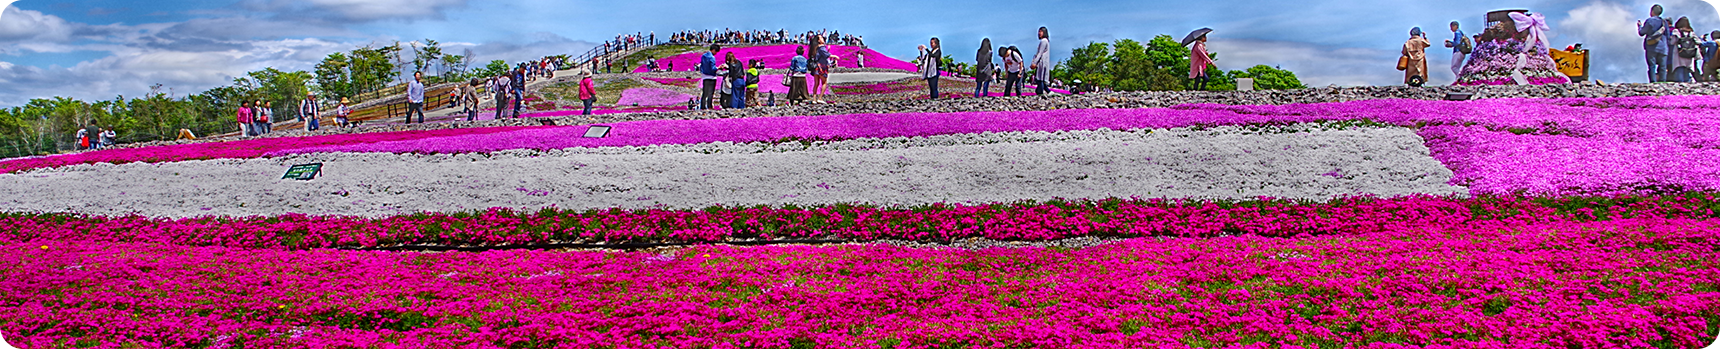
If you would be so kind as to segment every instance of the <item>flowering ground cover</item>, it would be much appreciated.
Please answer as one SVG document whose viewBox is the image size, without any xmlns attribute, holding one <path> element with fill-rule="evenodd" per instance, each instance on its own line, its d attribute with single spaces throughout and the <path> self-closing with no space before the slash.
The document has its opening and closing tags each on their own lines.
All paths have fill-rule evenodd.
<svg viewBox="0 0 1720 349">
<path fill-rule="evenodd" d="M 1237 235 L 1284 237 L 1363 234 L 1423 229 L 1429 226 L 1519 226 L 1555 222 L 1586 222 L 1645 218 L 1688 219 L 1720 219 L 1720 202 L 1711 194 L 1688 194 L 1679 196 L 1535 198 L 1521 197 L 1482 197 L 1469 199 L 1423 196 L 1388 198 L 1348 198 L 1325 201 L 1278 200 L 1210 201 L 1117 199 L 1002 203 L 977 205 L 937 204 L 906 208 L 846 204 L 810 207 L 713 207 L 697 210 L 574 210 L 551 208 L 533 211 L 497 209 L 460 213 L 426 213 L 375 218 L 298 215 L 166 219 L 140 216 L 113 217 L 51 214 L 11 214 L 0 217 L 0 224 L 13 228 L 0 232 L 0 244 L 42 241 L 129 242 L 283 250 L 384 247 L 404 245 L 494 246 L 565 243 L 680 242 L 721 242 L 736 239 L 841 239 L 847 240 L 904 239 L 939 241 L 978 237 L 1008 240 L 1051 240 L 1085 236 L 1198 238 Z"/>
<path fill-rule="evenodd" d="M 37 240 L 0 247 L 6 278 L 0 278 L 0 328 L 14 344 L 26 347 L 586 347 L 831 348 L 980 347 L 1101 348 L 1238 346 L 1251 347 L 1648 347 L 1693 348 L 1705 344 L 1720 325 L 1720 226 L 1711 221 L 1644 218 L 1604 222 L 1519 224 L 1463 224 L 1362 234 L 1290 238 L 1247 236 L 1205 239 L 1139 239 L 1079 250 L 1033 248 L 970 250 L 915 249 L 880 245 L 759 247 L 702 246 L 667 252 L 572 252 L 396 253 L 340 251 L 279 251 L 155 244 Z"/>
<path fill-rule="evenodd" d="M 623 91 L 616 105 L 621 106 L 662 106 L 683 105 L 689 100 L 694 99 L 691 95 L 670 90 L 655 88 L 631 88 Z"/>
<path fill-rule="evenodd" d="M 839 57 L 837 67 L 848 68 L 857 68 L 856 53 L 864 52 L 866 68 L 874 68 L 913 71 L 918 70 L 914 64 L 887 56 L 871 49 L 851 46 L 830 45 L 831 55 Z M 767 69 L 787 69 L 798 45 L 770 45 L 733 48 L 725 47 L 718 54 L 717 59 L 721 59 L 728 53 L 732 52 L 743 62 L 757 59 L 762 60 Z M 700 60 L 705 51 L 698 51 L 658 59 L 658 64 L 665 67 L 672 62 L 680 71 L 695 71 Z M 642 64 L 633 71 L 640 74 L 647 71 Z"/>
</svg>

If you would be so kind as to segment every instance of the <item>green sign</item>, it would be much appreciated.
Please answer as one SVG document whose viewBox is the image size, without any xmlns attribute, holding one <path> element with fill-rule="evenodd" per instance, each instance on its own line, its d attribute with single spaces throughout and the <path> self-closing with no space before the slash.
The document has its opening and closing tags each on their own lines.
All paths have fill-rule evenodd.
<svg viewBox="0 0 1720 349">
<path fill-rule="evenodd" d="M 289 168 L 282 178 L 283 179 L 309 180 L 314 178 L 319 174 L 323 163 L 313 163 L 309 164 L 295 165 Z"/>
</svg>

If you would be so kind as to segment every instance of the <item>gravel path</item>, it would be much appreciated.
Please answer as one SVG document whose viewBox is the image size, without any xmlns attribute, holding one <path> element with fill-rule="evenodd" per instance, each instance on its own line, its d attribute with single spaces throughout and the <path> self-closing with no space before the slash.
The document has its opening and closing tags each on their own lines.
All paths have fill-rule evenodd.
<svg viewBox="0 0 1720 349">
<path fill-rule="evenodd" d="M 426 211 L 452 212 L 501 207 L 532 209 L 551 206 L 576 209 L 701 208 L 711 206 L 859 203 L 915 205 L 943 202 L 981 203 L 1062 198 L 1160 197 L 1171 198 L 1252 198 L 1260 196 L 1321 199 L 1362 194 L 1388 197 L 1414 194 L 1465 195 L 1466 189 L 1447 185 L 1453 174 L 1430 156 L 1420 137 L 1404 128 L 1296 129 L 1262 132 L 1236 127 L 1138 132 L 1104 131 L 1049 136 L 1063 141 L 1015 142 L 1027 135 L 971 134 L 972 141 L 930 140 L 897 143 L 868 140 L 830 142 L 817 149 L 741 144 L 731 151 L 692 150 L 712 145 L 539 152 L 519 151 L 488 154 L 420 155 L 325 153 L 270 159 L 215 160 L 154 164 L 96 164 L 0 175 L 0 212 L 69 212 L 108 215 L 132 213 L 159 217 L 276 215 L 285 213 L 384 216 Z M 325 162 L 325 176 L 312 181 L 278 180 L 288 164 Z"/>
</svg>

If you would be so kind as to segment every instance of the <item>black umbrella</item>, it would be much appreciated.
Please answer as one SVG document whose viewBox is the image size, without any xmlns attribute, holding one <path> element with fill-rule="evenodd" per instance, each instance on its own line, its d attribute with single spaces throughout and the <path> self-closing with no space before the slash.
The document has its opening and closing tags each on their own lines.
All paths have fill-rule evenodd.
<svg viewBox="0 0 1720 349">
<path fill-rule="evenodd" d="M 1194 31 L 1189 34 L 1182 39 L 1181 42 L 1182 45 L 1186 46 L 1190 44 L 1199 38 L 1213 31 L 1211 28 L 1202 28 Z"/>
</svg>

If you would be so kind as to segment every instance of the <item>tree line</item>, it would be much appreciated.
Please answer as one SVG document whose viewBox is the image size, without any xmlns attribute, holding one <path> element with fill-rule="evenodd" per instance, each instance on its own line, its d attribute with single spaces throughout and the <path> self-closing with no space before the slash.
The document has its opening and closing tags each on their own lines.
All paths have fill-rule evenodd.
<svg viewBox="0 0 1720 349">
<path fill-rule="evenodd" d="M 1190 49 L 1168 35 L 1159 35 L 1144 43 L 1131 39 L 1121 39 L 1111 43 L 1092 42 L 1087 45 L 1073 49 L 1069 59 L 1056 63 L 1051 72 L 1051 77 L 1070 86 L 1077 80 L 1088 86 L 1109 88 L 1115 91 L 1180 91 L 1193 89 L 1195 85 L 1188 77 Z M 1235 90 L 1237 78 L 1254 78 L 1254 89 L 1296 89 L 1307 88 L 1293 72 L 1265 65 L 1259 65 L 1242 70 L 1225 71 L 1209 66 L 1209 91 Z M 947 51 L 941 60 L 945 69 L 967 76 L 975 76 L 977 65 L 957 59 Z M 1033 51 L 1023 51 L 1024 59 L 1030 60 Z M 1212 59 L 1219 61 L 1217 52 L 1208 52 Z M 994 59 L 993 63 L 1001 67 L 1001 61 Z"/>
<path fill-rule="evenodd" d="M 277 121 L 296 116 L 298 106 L 308 92 L 316 92 L 319 100 L 327 106 L 347 97 L 355 104 L 386 94 L 374 92 L 396 87 L 414 71 L 425 71 L 427 83 L 451 82 L 498 75 L 512 67 L 507 62 L 498 60 L 473 70 L 470 49 L 458 55 L 445 54 L 439 42 L 425 40 L 421 43 L 397 43 L 385 46 L 367 46 L 328 55 L 310 71 L 282 71 L 271 67 L 233 78 L 231 84 L 189 94 L 179 94 L 159 84 L 152 87 L 150 92 L 138 97 L 116 96 L 113 100 L 86 101 L 64 97 L 33 99 L 20 106 L 0 109 L 0 158 L 49 154 L 74 149 L 76 130 L 91 124 L 116 131 L 120 143 L 176 139 L 179 129 L 188 129 L 200 136 L 235 132 L 234 111 L 245 101 L 263 101 L 271 103 Z"/>
</svg>

